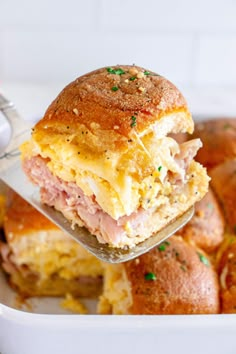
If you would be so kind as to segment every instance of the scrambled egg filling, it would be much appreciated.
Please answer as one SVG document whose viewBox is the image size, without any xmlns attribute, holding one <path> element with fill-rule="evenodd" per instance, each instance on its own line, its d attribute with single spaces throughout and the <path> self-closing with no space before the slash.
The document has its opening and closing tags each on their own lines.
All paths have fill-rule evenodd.
<svg viewBox="0 0 236 354">
<path fill-rule="evenodd" d="M 175 160 L 175 155 L 180 152 L 180 147 L 174 139 L 167 137 L 157 139 L 155 132 L 150 132 L 142 137 L 138 137 L 130 143 L 130 148 L 122 153 L 106 150 L 102 153 L 95 155 L 90 153 L 87 147 L 78 145 L 77 141 L 64 138 L 58 135 L 51 136 L 50 145 L 45 141 L 26 143 L 22 148 L 23 156 L 25 151 L 30 152 L 34 155 L 40 155 L 44 158 L 50 159 L 47 165 L 51 172 L 63 180 L 69 182 L 74 182 L 83 190 L 84 194 L 88 196 L 95 195 L 97 202 L 103 210 L 116 220 L 122 216 L 129 215 L 140 207 L 146 209 L 152 208 L 156 206 L 160 203 L 160 198 L 170 195 L 173 191 L 173 186 L 168 179 L 168 172 L 184 177 L 185 172 Z"/>
<path fill-rule="evenodd" d="M 102 269 L 101 262 L 96 258 L 90 254 L 81 246 L 76 242 L 69 239 L 67 243 L 64 234 L 64 240 L 55 240 L 55 231 L 51 233 L 47 231 L 47 238 L 44 240 L 44 233 L 42 230 L 41 235 L 37 235 L 37 240 L 35 240 L 34 234 L 18 241 L 14 248 L 14 243 L 12 246 L 17 264 L 20 265 L 28 264 L 30 271 L 40 275 L 41 281 L 56 274 L 61 278 L 68 280 L 73 279 L 82 275 L 85 276 L 93 276 L 95 277 L 101 275 L 103 271 Z"/>
<path fill-rule="evenodd" d="M 125 269 L 123 264 L 118 264 L 114 267 L 113 265 L 105 264 L 104 267 L 104 285 L 103 294 L 99 298 L 99 300 L 97 308 L 97 312 L 101 314 L 107 314 L 111 313 L 116 314 L 124 314 L 128 313 L 133 301 L 132 296 L 131 286 L 128 280 Z"/>
</svg>

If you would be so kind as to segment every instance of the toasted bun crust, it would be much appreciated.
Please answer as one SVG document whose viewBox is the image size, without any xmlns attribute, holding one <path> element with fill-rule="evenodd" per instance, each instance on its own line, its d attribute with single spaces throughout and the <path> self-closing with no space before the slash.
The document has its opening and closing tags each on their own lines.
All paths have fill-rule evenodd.
<svg viewBox="0 0 236 354">
<path fill-rule="evenodd" d="M 235 209 L 236 203 L 236 159 L 232 159 L 234 160 L 229 160 L 217 166 L 210 171 L 211 180 L 211 184 L 212 188 L 221 202 L 230 231 L 236 234 L 236 207 Z"/>
<path fill-rule="evenodd" d="M 220 119 L 214 119 L 202 122 L 196 123 L 193 135 L 193 138 L 199 137 L 203 144 L 203 148 L 199 150 L 196 159 L 206 167 L 209 169 L 229 159 L 236 158 L 236 118 L 222 118 Z"/>
<path fill-rule="evenodd" d="M 89 139 L 88 145 L 97 152 L 107 146 L 111 149 L 118 149 L 127 144 L 127 138 L 132 138 L 135 133 L 141 134 L 154 124 L 161 121 L 162 117 L 169 114 L 179 114 L 178 118 L 175 123 L 175 130 L 192 132 L 193 128 L 193 123 L 185 99 L 176 87 L 166 79 L 152 72 L 147 71 L 143 68 L 136 66 L 129 66 L 115 66 L 111 68 L 102 68 L 89 73 L 77 79 L 64 88 L 58 96 L 52 103 L 47 110 L 44 117 L 36 126 L 33 134 L 37 140 L 42 135 L 59 133 L 72 135 L 81 131 L 79 135 L 79 139 L 88 140 L 88 130 L 93 134 L 94 139 Z M 135 127 L 132 120 L 132 116 L 136 116 Z M 125 74 L 114 74 L 120 70 Z"/>
<path fill-rule="evenodd" d="M 206 265 L 203 261 L 203 252 L 188 244 L 180 237 L 174 236 L 170 238 L 168 243 L 163 243 L 164 248 L 157 247 L 150 252 L 143 255 L 137 259 L 124 264 L 131 287 L 133 303 L 129 313 L 138 314 L 160 314 L 219 313 L 218 282 L 217 275 L 210 263 Z M 154 274 L 156 278 L 155 280 L 147 280 L 145 276 L 149 273 Z"/>
<path fill-rule="evenodd" d="M 5 196 L 0 194 L 0 228 L 2 227 L 3 223 L 4 216 L 6 207 L 6 200 Z"/>
<path fill-rule="evenodd" d="M 214 252 L 219 246 L 223 240 L 225 222 L 223 213 L 215 196 L 211 189 L 207 192 L 203 199 L 195 204 L 195 212 L 192 218 L 183 228 L 178 231 L 178 234 L 183 237 L 190 242 L 192 242 L 196 245 L 203 250 L 208 253 Z"/>
</svg>

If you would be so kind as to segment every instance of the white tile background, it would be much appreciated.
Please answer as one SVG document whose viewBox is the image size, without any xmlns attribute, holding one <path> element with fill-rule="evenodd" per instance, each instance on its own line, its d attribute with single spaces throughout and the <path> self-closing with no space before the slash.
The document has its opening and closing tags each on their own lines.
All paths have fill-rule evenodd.
<svg viewBox="0 0 236 354">
<path fill-rule="evenodd" d="M 20 0 L 0 0 L 0 89 L 13 83 L 21 87 L 21 85 L 55 85 L 60 82 L 60 87 L 81 74 L 101 66 L 110 66 L 116 64 L 136 64 L 153 70 L 167 77 L 188 94 L 193 90 L 200 92 L 213 92 L 217 89 L 236 90 L 236 0 L 91 0 Z"/>
</svg>

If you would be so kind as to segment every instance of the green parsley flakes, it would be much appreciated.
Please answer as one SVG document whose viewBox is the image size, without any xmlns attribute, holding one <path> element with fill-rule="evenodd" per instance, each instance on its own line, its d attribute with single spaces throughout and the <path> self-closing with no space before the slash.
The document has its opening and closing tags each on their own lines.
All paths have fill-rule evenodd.
<svg viewBox="0 0 236 354">
<path fill-rule="evenodd" d="M 158 250 L 161 251 L 161 252 L 166 250 L 166 246 L 169 246 L 170 244 L 170 242 L 166 241 L 162 242 L 158 247 Z"/>
<path fill-rule="evenodd" d="M 132 121 L 130 125 L 131 127 L 135 127 L 137 123 L 136 119 L 137 121 L 137 117 L 136 116 L 132 116 L 131 119 Z"/>
<path fill-rule="evenodd" d="M 153 281 L 156 280 L 156 275 L 154 273 L 150 272 L 146 273 L 144 276 L 145 280 L 151 281 L 149 280 Z"/>
<path fill-rule="evenodd" d="M 203 255 L 199 252 L 197 252 L 198 255 L 201 262 L 207 266 L 209 266 L 210 265 L 208 259 Z"/>
<path fill-rule="evenodd" d="M 231 126 L 231 125 L 227 123 L 225 125 L 224 123 L 223 129 L 226 130 L 232 127 Z"/>
<path fill-rule="evenodd" d="M 115 69 L 111 68 L 107 68 L 107 72 L 113 74 L 120 75 L 125 74 L 125 71 L 123 69 L 119 68 Z"/>
<path fill-rule="evenodd" d="M 151 72 L 147 71 L 144 71 L 144 75 L 149 76 L 147 75 L 151 75 Z"/>
<path fill-rule="evenodd" d="M 137 77 L 133 76 L 129 78 L 130 81 L 134 81 L 136 78 Z"/>
<path fill-rule="evenodd" d="M 186 270 L 187 270 L 185 265 L 181 265 L 180 268 L 182 271 L 186 272 Z"/>
<path fill-rule="evenodd" d="M 158 169 L 159 173 L 161 171 L 162 167 L 163 166 L 159 166 Z"/>
<path fill-rule="evenodd" d="M 117 91 L 119 88 L 116 86 L 114 86 L 110 89 L 113 91 Z"/>
</svg>

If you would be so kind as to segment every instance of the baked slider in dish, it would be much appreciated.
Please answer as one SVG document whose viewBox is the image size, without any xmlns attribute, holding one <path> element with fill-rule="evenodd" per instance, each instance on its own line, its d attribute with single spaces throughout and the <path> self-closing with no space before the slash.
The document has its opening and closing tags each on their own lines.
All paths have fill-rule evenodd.
<svg viewBox="0 0 236 354">
<path fill-rule="evenodd" d="M 195 209 L 193 217 L 191 219 L 184 227 L 177 231 L 177 233 L 193 244 L 202 249 L 207 253 L 211 253 L 215 252 L 222 242 L 224 237 L 225 223 L 224 215 L 222 210 L 216 197 L 211 188 L 210 188 L 205 196 L 200 201 L 195 204 Z"/>
<path fill-rule="evenodd" d="M 9 276 L 9 283 L 20 292 L 23 296 L 62 296 L 69 294 L 76 296 L 95 297 L 99 295 L 102 289 L 102 280 L 103 270 L 100 261 L 89 253 L 70 237 L 64 233 L 35 209 L 15 193 L 13 193 L 4 218 L 4 227 L 6 242 L 0 242 L 0 250 L 3 268 Z"/>
<path fill-rule="evenodd" d="M 210 173 L 211 179 L 212 177 L 211 184 L 212 188 L 216 194 L 221 204 L 224 211 L 226 220 L 227 222 L 228 230 L 232 233 L 236 234 L 236 158 L 234 159 L 225 161 L 225 162 L 211 169 Z"/>
<path fill-rule="evenodd" d="M 197 154 L 196 160 L 203 164 L 209 170 L 214 167 L 224 162 L 229 159 L 233 159 L 236 158 L 236 118 L 217 118 L 196 123 L 193 135 L 194 138 L 200 138 L 203 144 L 204 148 L 199 150 Z"/>
<path fill-rule="evenodd" d="M 41 202 L 58 209 L 72 224 L 86 227 L 101 242 L 117 248 L 132 247 L 150 236 L 187 211 L 194 203 L 202 198 L 208 189 L 208 178 L 205 169 L 192 159 L 202 145 L 199 139 L 180 144 L 168 136 L 169 133 L 193 132 L 193 121 L 184 98 L 174 85 L 159 75 L 136 66 L 115 66 L 99 69 L 80 77 L 65 87 L 49 107 L 44 116 L 33 128 L 32 139 L 21 146 L 23 169 L 33 182 L 41 188 Z"/>
<path fill-rule="evenodd" d="M 183 238 L 176 236 L 169 237 L 169 239 L 145 254 L 133 260 L 120 264 L 116 265 L 109 264 L 105 265 L 104 278 L 104 289 L 98 305 L 98 312 L 105 314 L 186 314 L 206 314 L 219 312 L 219 287 L 217 274 L 206 255 L 202 251 L 187 243 Z"/>
<path fill-rule="evenodd" d="M 220 289 L 221 309 L 222 313 L 236 313 L 236 239 L 235 235 L 226 234 L 225 239 L 220 248 L 217 255 L 218 261 L 218 270 L 220 282 Z"/>
</svg>

